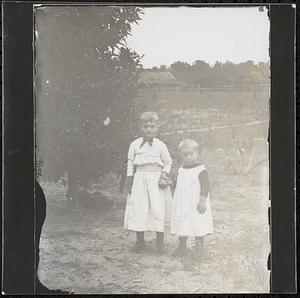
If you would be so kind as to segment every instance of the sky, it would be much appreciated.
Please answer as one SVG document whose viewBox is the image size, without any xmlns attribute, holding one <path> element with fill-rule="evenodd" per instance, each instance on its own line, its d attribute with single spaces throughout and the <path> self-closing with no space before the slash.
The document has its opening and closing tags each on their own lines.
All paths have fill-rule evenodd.
<svg viewBox="0 0 300 298">
<path fill-rule="evenodd" d="M 216 61 L 223 62 L 230 61 L 236 63 L 252 60 L 256 63 L 261 61 L 265 62 L 269 61 L 268 46 L 269 48 L 269 21 L 266 9 L 262 12 L 258 11 L 258 7 L 240 8 L 201 8 L 183 7 L 165 8 L 157 7 L 155 8 L 144 8 L 144 14 L 138 25 L 132 26 L 132 35 L 127 40 L 128 46 L 133 49 L 139 54 L 144 56 L 141 62 L 145 68 L 150 68 L 154 66 L 159 66 L 163 64 L 168 66 L 177 61 L 192 63 L 196 60 L 203 60 L 213 66 Z"/>
</svg>

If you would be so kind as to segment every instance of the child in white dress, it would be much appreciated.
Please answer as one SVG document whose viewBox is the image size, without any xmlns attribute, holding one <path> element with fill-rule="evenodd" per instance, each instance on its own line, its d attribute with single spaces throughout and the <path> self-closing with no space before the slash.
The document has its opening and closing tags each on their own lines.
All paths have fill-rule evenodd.
<svg viewBox="0 0 300 298">
<path fill-rule="evenodd" d="M 179 245 L 174 255 L 178 255 L 182 256 L 186 254 L 186 243 L 188 237 L 196 237 L 196 251 L 202 255 L 203 249 L 203 239 L 205 235 L 212 233 L 213 229 L 212 217 L 209 196 L 209 184 L 208 175 L 206 170 L 199 160 L 199 148 L 196 141 L 189 139 L 185 139 L 178 146 L 179 152 L 183 165 L 178 171 L 176 187 L 174 192 L 173 201 L 171 225 L 171 233 L 179 236 Z"/>
<path fill-rule="evenodd" d="M 172 161 L 167 146 L 162 141 L 155 137 L 158 131 L 158 117 L 156 113 L 152 112 L 146 112 L 141 115 L 139 124 L 140 128 L 141 136 L 132 142 L 129 147 L 127 169 L 128 193 L 124 221 L 124 227 L 129 230 L 135 231 L 137 236 L 137 241 L 133 250 L 136 252 L 140 252 L 145 248 L 144 231 L 155 231 L 157 235 L 156 242 L 156 247 L 158 252 L 163 252 L 164 244 L 164 229 L 166 221 L 166 204 L 171 204 L 172 197 L 170 189 L 168 185 L 168 175 L 171 169 Z"/>
</svg>

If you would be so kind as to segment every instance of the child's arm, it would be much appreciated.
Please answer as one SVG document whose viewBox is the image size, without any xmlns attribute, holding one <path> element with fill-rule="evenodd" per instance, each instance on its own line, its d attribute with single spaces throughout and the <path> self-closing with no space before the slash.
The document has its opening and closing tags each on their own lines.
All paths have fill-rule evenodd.
<svg viewBox="0 0 300 298">
<path fill-rule="evenodd" d="M 134 166 L 133 164 L 134 158 L 135 153 L 133 143 L 131 143 L 129 147 L 128 155 L 127 166 L 127 179 L 128 193 L 131 193 L 132 186 L 133 184 Z"/>
<path fill-rule="evenodd" d="M 175 171 L 172 170 L 170 173 L 169 178 L 170 182 L 170 186 L 173 190 L 176 186 L 178 177 L 178 169 Z"/>
<path fill-rule="evenodd" d="M 159 181 L 159 183 L 158 183 L 160 187 L 165 188 L 170 185 L 170 180 L 169 182 L 168 176 L 171 170 L 172 164 L 172 160 L 169 153 L 167 146 L 163 143 L 162 145 L 161 152 L 161 159 L 163 163 L 163 167 L 161 173 Z"/>
<path fill-rule="evenodd" d="M 199 175 L 199 183 L 200 181 L 201 190 L 199 202 L 197 209 L 199 212 L 200 213 L 204 213 L 206 210 L 206 202 L 209 190 L 209 181 L 208 174 L 207 170 L 203 170 Z"/>
<path fill-rule="evenodd" d="M 163 142 L 161 153 L 161 160 L 162 160 L 164 165 L 162 169 L 162 172 L 167 174 L 167 176 L 170 172 L 172 167 L 172 160 L 167 147 Z"/>
</svg>

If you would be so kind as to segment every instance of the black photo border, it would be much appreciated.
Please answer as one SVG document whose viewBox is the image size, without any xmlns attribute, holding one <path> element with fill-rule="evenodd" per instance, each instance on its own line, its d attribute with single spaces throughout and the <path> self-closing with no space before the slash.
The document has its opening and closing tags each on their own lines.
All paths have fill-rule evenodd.
<svg viewBox="0 0 300 298">
<path fill-rule="evenodd" d="M 2 3 L 2 47 L 3 51 L 2 62 L 2 113 L 2 229 L 2 293 L 11 294 L 33 294 L 34 285 L 34 172 L 35 168 L 34 151 L 34 130 L 33 53 L 33 4 L 114 4 L 121 3 L 116 1 L 97 2 L 93 1 L 51 2 L 7 1 Z M 296 111 L 295 96 L 296 84 L 295 45 L 295 8 L 291 6 L 294 2 L 277 3 L 273 1 L 258 1 L 254 3 L 245 1 L 175 1 L 171 2 L 161 1 L 150 5 L 186 5 L 227 6 L 258 5 L 269 6 L 270 28 L 271 82 L 270 117 L 270 131 L 269 135 L 270 147 L 270 187 L 271 209 L 269 213 L 270 217 L 270 236 L 272 249 L 268 264 L 271 270 L 271 293 L 296 293 L 296 286 L 296 212 L 295 189 L 296 185 L 295 132 Z M 122 1 L 126 5 L 147 5 L 147 2 Z"/>
</svg>

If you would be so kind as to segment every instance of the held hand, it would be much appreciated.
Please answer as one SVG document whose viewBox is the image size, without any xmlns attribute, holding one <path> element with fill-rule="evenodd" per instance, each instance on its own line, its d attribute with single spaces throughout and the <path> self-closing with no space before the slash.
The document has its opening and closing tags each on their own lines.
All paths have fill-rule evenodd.
<svg viewBox="0 0 300 298">
<path fill-rule="evenodd" d="M 127 176 L 127 193 L 130 194 L 132 189 L 133 183 L 133 176 L 129 176 L 128 178 Z"/>
<path fill-rule="evenodd" d="M 166 172 L 162 171 L 160 175 L 160 177 L 168 179 L 166 178 L 168 178 L 168 174 Z"/>
<path fill-rule="evenodd" d="M 200 214 L 203 214 L 206 210 L 206 206 L 205 201 L 201 200 L 200 199 L 199 205 L 198 203 L 197 209 Z"/>
<path fill-rule="evenodd" d="M 160 186 L 158 187 L 165 188 L 168 186 L 169 186 L 170 182 L 169 184 L 168 174 L 164 172 L 162 172 L 160 176 L 158 184 Z"/>
</svg>

